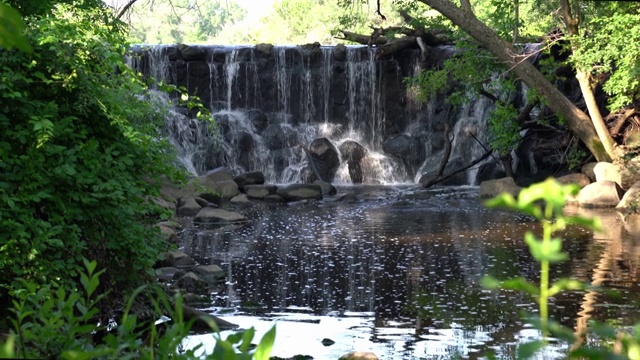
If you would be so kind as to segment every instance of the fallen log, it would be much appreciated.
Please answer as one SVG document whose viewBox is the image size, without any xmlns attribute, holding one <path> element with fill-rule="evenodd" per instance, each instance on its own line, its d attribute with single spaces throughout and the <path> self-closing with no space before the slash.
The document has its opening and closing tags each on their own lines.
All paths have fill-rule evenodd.
<svg viewBox="0 0 640 360">
<path fill-rule="evenodd" d="M 352 32 L 344 30 L 339 31 L 343 34 L 341 39 L 349 41 L 358 43 L 364 45 L 368 45 L 371 40 L 371 35 L 365 35 Z M 388 39 L 383 36 L 379 36 L 372 45 L 383 45 L 388 43 Z"/>
<path fill-rule="evenodd" d="M 401 50 L 415 46 L 417 43 L 416 37 L 410 37 L 406 37 L 400 38 L 396 40 L 380 46 L 379 45 L 376 54 L 376 58 L 379 59 L 384 56 L 390 55 Z"/>
</svg>

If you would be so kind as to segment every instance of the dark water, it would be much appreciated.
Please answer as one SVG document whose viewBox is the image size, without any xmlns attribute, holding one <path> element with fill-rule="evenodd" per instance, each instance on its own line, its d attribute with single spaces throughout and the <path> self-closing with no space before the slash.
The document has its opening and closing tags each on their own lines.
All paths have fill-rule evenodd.
<svg viewBox="0 0 640 360">
<path fill-rule="evenodd" d="M 278 332 L 273 355 L 284 357 L 307 353 L 317 359 L 334 359 L 351 350 L 373 351 L 382 359 L 421 359 L 461 357 L 475 359 L 492 350 L 500 357 L 513 357 L 518 344 L 538 338 L 540 333 L 521 320 L 521 312 L 536 312 L 537 304 L 527 295 L 515 292 L 485 290 L 478 284 L 484 274 L 503 279 L 520 276 L 537 282 L 539 265 L 532 260 L 522 239 L 526 230 L 539 233 L 537 224 L 523 215 L 485 208 L 477 197 L 477 188 L 442 188 L 428 191 L 407 185 L 394 187 L 346 187 L 338 190 L 347 197 L 340 202 L 328 201 L 244 209 L 252 220 L 246 225 L 213 230 L 200 229 L 191 233 L 182 245 L 203 264 L 219 264 L 228 271 L 226 286 L 212 295 L 210 311 L 244 327 L 254 326 L 262 333 L 275 324 Z M 559 295 L 551 301 L 551 316 L 567 326 L 583 332 L 588 318 L 625 326 L 640 320 L 638 281 L 640 273 L 640 235 L 627 227 L 616 212 L 608 211 L 587 214 L 600 217 L 605 225 L 603 234 L 576 228 L 567 229 L 562 235 L 569 260 L 552 267 L 552 278 L 569 277 L 619 290 L 619 296 L 580 292 Z M 561 357 L 568 345 L 553 343 L 540 358 Z M 334 345 L 324 347 L 321 342 L 325 337 L 335 341 Z M 192 340 L 210 343 L 210 337 L 203 336 Z"/>
</svg>

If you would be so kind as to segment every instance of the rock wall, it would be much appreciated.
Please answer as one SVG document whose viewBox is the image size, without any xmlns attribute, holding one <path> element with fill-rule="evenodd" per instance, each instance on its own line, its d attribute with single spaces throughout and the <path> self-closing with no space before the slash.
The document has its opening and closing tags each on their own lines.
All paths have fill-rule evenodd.
<svg viewBox="0 0 640 360">
<path fill-rule="evenodd" d="M 308 147 L 313 140 L 326 137 L 338 148 L 345 142 L 356 143 L 367 149 L 365 157 L 357 161 L 342 153 L 343 165 L 336 173 L 335 182 L 391 183 L 416 181 L 437 169 L 444 144 L 445 122 L 453 129 L 454 143 L 450 164 L 454 166 L 465 163 L 485 152 L 477 140 L 487 143 L 487 133 L 484 119 L 492 104 L 485 99 L 470 99 L 469 104 L 454 111 L 445 104 L 443 97 L 422 103 L 405 83 L 405 78 L 415 75 L 422 69 L 438 65 L 452 54 L 452 47 L 434 47 L 422 58 L 418 50 L 405 50 L 382 59 L 376 59 L 373 49 L 362 46 L 324 46 L 278 47 L 263 45 L 241 47 L 168 45 L 135 48 L 130 62 L 136 69 L 157 79 L 184 87 L 192 94 L 198 95 L 211 109 L 222 133 L 222 138 L 229 146 L 201 146 L 203 152 L 191 157 L 194 171 L 199 174 L 218 166 L 238 167 L 237 172 L 263 171 L 270 182 L 293 182 L 313 180 L 308 169 L 303 169 L 308 158 L 297 146 Z M 478 167 L 451 180 L 456 184 L 478 184 Z M 490 177 L 496 167 L 491 164 L 491 169 L 481 172 Z M 270 155 L 251 162 L 266 151 Z M 227 148 L 224 156 L 215 153 Z M 249 122 L 247 126 L 238 123 Z"/>
</svg>

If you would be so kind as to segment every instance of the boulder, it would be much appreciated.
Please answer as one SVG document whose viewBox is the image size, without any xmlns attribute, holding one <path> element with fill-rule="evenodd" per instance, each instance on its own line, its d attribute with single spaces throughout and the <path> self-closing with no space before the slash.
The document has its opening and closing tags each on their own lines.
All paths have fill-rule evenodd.
<svg viewBox="0 0 640 360">
<path fill-rule="evenodd" d="M 175 274 L 181 271 L 180 269 L 173 267 L 162 267 L 155 270 L 156 274 L 158 280 L 163 281 L 170 281 L 174 279 Z"/>
<path fill-rule="evenodd" d="M 277 189 L 277 185 L 266 184 L 268 185 L 248 185 L 244 187 L 245 193 L 249 199 L 263 199 L 270 195 L 276 194 Z"/>
<path fill-rule="evenodd" d="M 343 44 L 337 44 L 333 49 L 332 54 L 333 52 L 333 58 L 337 61 L 342 62 L 346 60 L 347 58 L 347 47 Z"/>
<path fill-rule="evenodd" d="M 324 181 L 316 180 L 312 183 L 318 185 L 321 187 L 323 196 L 329 196 L 337 194 L 337 189 L 330 183 Z"/>
<path fill-rule="evenodd" d="M 324 181 L 331 182 L 335 175 L 340 164 L 340 157 L 337 148 L 332 144 L 330 140 L 325 137 L 321 138 L 317 138 L 312 141 L 307 152 L 307 159 L 317 179 Z"/>
<path fill-rule="evenodd" d="M 178 250 L 168 250 L 164 255 L 167 264 L 172 267 L 181 268 L 190 267 L 195 265 L 195 261 L 188 255 Z"/>
<path fill-rule="evenodd" d="M 208 202 L 208 205 L 205 206 L 211 206 L 212 204 L 216 205 L 220 205 L 221 203 L 221 198 L 220 194 L 216 192 L 208 191 L 209 192 L 204 192 L 200 193 L 198 197 Z"/>
<path fill-rule="evenodd" d="M 181 198 L 178 203 L 177 216 L 186 216 L 188 217 L 196 215 L 203 207 L 197 202 L 195 198 L 191 197 Z"/>
<path fill-rule="evenodd" d="M 251 202 L 248 198 L 246 194 L 242 193 L 241 193 L 230 199 L 230 203 L 237 204 L 250 204 Z"/>
<path fill-rule="evenodd" d="M 296 131 L 289 125 L 277 124 L 271 124 L 266 127 L 262 133 L 263 140 L 266 147 L 270 150 L 278 150 L 294 146 L 298 144 L 298 135 Z"/>
<path fill-rule="evenodd" d="M 174 211 L 176 210 L 176 206 L 175 199 L 172 199 L 172 201 L 165 200 L 164 198 L 158 197 L 151 197 L 151 201 L 158 206 L 164 209 Z"/>
<path fill-rule="evenodd" d="M 267 126 L 268 126 L 269 122 L 267 115 L 263 111 L 256 109 L 252 109 L 246 112 L 247 117 L 253 126 L 255 130 L 258 134 L 262 133 Z"/>
<path fill-rule="evenodd" d="M 178 279 L 176 283 L 179 288 L 184 289 L 191 292 L 197 293 L 201 293 L 205 292 L 208 286 L 206 282 L 199 277 L 193 272 L 189 272 L 185 274 L 185 275 Z"/>
<path fill-rule="evenodd" d="M 480 197 L 487 198 L 494 197 L 501 193 L 508 193 L 515 197 L 517 197 L 521 189 L 515 182 L 512 177 L 505 177 L 505 178 L 483 181 L 480 185 L 479 191 Z"/>
<path fill-rule="evenodd" d="M 264 184 L 265 180 L 264 172 L 258 171 L 254 171 L 252 172 L 248 172 L 234 177 L 234 181 L 235 181 L 241 189 L 248 185 L 260 185 Z"/>
<path fill-rule="evenodd" d="M 633 184 L 625 193 L 622 198 L 620 202 L 617 204 L 616 209 L 628 211 L 629 210 L 640 210 L 638 209 L 640 198 L 640 181 Z"/>
<path fill-rule="evenodd" d="M 225 167 L 218 167 L 207 172 L 204 176 L 209 180 L 213 182 L 216 182 L 228 180 L 233 180 L 233 175 L 230 170 Z"/>
<path fill-rule="evenodd" d="M 266 202 L 275 203 L 285 203 L 287 200 L 282 196 L 277 194 L 274 194 L 266 196 L 263 200 Z"/>
<path fill-rule="evenodd" d="M 342 160 L 347 162 L 349 175 L 351 179 L 352 183 L 363 183 L 363 177 L 361 161 L 367 154 L 367 149 L 362 145 L 355 141 L 351 140 L 347 140 L 340 144 L 338 148 L 340 152 Z"/>
<path fill-rule="evenodd" d="M 581 173 L 585 174 L 591 181 L 591 182 L 595 182 L 596 181 L 596 177 L 594 172 L 594 168 L 597 163 L 598 162 L 591 162 L 584 164 L 581 168 Z"/>
<path fill-rule="evenodd" d="M 212 203 L 207 200 L 199 196 L 194 198 L 197 203 L 202 207 L 207 207 L 213 205 Z"/>
<path fill-rule="evenodd" d="M 166 180 L 161 184 L 160 193 L 161 197 L 166 200 L 170 202 L 175 202 L 179 199 L 185 197 L 193 197 L 197 195 L 189 186 L 183 187 L 184 186 L 179 186 Z"/>
<path fill-rule="evenodd" d="M 195 216 L 194 221 L 195 223 L 212 224 L 227 225 L 229 224 L 246 222 L 247 220 L 245 216 L 241 214 L 234 212 L 226 210 L 215 208 L 204 208 Z"/>
<path fill-rule="evenodd" d="M 378 360 L 378 358 L 374 353 L 370 352 L 353 351 L 353 352 L 348 353 L 340 357 L 339 360 Z"/>
<path fill-rule="evenodd" d="M 581 189 L 579 193 L 577 194 L 576 199 L 579 205 L 583 207 L 592 207 L 596 208 L 609 207 L 616 207 L 620 202 L 623 192 L 617 182 L 606 180 L 604 181 L 598 181 L 590 184 Z"/>
<path fill-rule="evenodd" d="M 586 174 L 580 173 L 574 173 L 572 174 L 565 175 L 556 179 L 557 182 L 563 185 L 574 184 L 578 185 L 582 188 L 590 184 L 591 182 L 590 178 Z"/>
<path fill-rule="evenodd" d="M 291 185 L 284 186 L 277 189 L 276 194 L 280 196 L 287 201 L 314 200 L 321 200 L 323 197 L 322 189 L 320 185 L 314 184 L 289 184 Z"/>
<path fill-rule="evenodd" d="M 154 225 L 157 226 L 160 230 L 164 240 L 169 243 L 176 244 L 179 242 L 178 235 L 177 237 L 177 232 L 172 228 L 168 226 L 159 224 Z"/>
<path fill-rule="evenodd" d="M 194 267 L 193 270 L 200 278 L 209 284 L 215 284 L 219 279 L 224 277 L 224 270 L 217 265 L 203 265 Z"/>
<path fill-rule="evenodd" d="M 421 165 L 425 158 L 425 153 L 426 153 L 424 145 L 418 138 L 405 134 L 401 134 L 392 137 L 384 141 L 383 146 L 384 151 L 401 159 L 407 164 L 413 167 L 417 167 Z"/>
<path fill-rule="evenodd" d="M 192 179 L 189 185 L 190 187 L 201 194 L 211 193 L 212 194 L 216 194 L 220 196 L 218 203 L 223 200 L 229 200 L 240 192 L 237 184 L 233 179 L 233 177 L 230 172 L 224 170 L 222 171 L 210 172 L 204 175 Z M 212 198 L 213 201 L 217 200 Z M 216 195 L 212 195 L 213 198 Z"/>
<path fill-rule="evenodd" d="M 272 52 L 274 46 L 272 44 L 264 43 L 260 43 L 255 46 L 256 51 L 266 57 L 267 57 L 271 56 Z"/>
<path fill-rule="evenodd" d="M 599 162 L 595 164 L 593 169 L 596 181 L 596 182 L 607 181 L 611 181 L 615 182 L 619 184 L 621 183 L 620 171 L 619 167 L 611 163 L 607 162 Z"/>
<path fill-rule="evenodd" d="M 621 167 L 620 175 L 621 179 L 620 185 L 622 189 L 627 190 L 631 188 L 636 182 L 640 181 L 640 158 L 635 158 L 625 162 Z"/>
<path fill-rule="evenodd" d="M 217 182 L 214 190 L 220 194 L 221 199 L 228 200 L 232 198 L 240 193 L 239 188 L 236 182 L 232 180 Z"/>
</svg>

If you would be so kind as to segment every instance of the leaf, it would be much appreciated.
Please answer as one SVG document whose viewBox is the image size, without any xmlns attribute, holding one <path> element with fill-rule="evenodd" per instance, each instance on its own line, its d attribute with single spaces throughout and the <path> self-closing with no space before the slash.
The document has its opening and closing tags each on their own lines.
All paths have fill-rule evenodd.
<svg viewBox="0 0 640 360">
<path fill-rule="evenodd" d="M 22 51 L 29 52 L 32 50 L 30 45 L 22 33 L 25 31 L 25 24 L 19 12 L 12 7 L 6 4 L 0 4 L 0 47 L 4 47 L 8 49 L 15 47 Z"/>
<path fill-rule="evenodd" d="M 562 291 L 569 290 L 583 290 L 587 288 L 588 284 L 574 279 L 564 278 L 553 283 L 549 289 L 548 296 L 553 296 Z"/>
<path fill-rule="evenodd" d="M 564 260 L 568 257 L 566 253 L 561 252 L 562 240 L 557 238 L 545 241 L 539 241 L 530 231 L 525 234 L 525 242 L 529 247 L 530 252 L 534 258 L 539 262 L 547 261 L 551 263 L 556 263 Z"/>
<path fill-rule="evenodd" d="M 211 359 L 222 360 L 236 360 L 238 357 L 231 343 L 225 340 L 217 339 L 216 343 L 212 353 L 210 357 Z"/>
<path fill-rule="evenodd" d="M 539 289 L 533 284 L 528 281 L 522 277 L 506 280 L 501 283 L 504 289 L 520 291 L 523 291 L 531 295 L 535 296 L 539 294 Z"/>
<path fill-rule="evenodd" d="M 6 338 L 4 344 L 0 344 L 0 358 L 5 358 L 7 359 L 14 358 L 15 354 L 14 349 L 15 339 L 15 335 L 11 334 Z"/>
<path fill-rule="evenodd" d="M 537 352 L 545 347 L 546 343 L 542 340 L 537 340 L 522 344 L 517 347 L 517 354 L 516 359 L 527 359 L 533 357 Z"/>
<path fill-rule="evenodd" d="M 246 353 L 249 349 L 251 345 L 251 343 L 255 335 L 255 329 L 252 327 L 245 331 L 244 332 L 242 338 L 242 343 L 241 343 L 239 348 L 242 353 Z"/>
<path fill-rule="evenodd" d="M 255 351 L 254 356 L 254 360 L 269 360 L 271 351 L 273 347 L 275 340 L 276 333 L 276 329 L 275 324 L 262 338 Z"/>
</svg>

